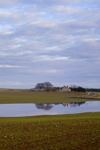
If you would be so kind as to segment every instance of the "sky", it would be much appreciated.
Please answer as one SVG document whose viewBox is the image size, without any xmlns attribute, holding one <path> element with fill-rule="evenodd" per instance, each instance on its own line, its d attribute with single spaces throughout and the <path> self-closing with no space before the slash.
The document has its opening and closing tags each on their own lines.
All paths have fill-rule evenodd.
<svg viewBox="0 0 100 150">
<path fill-rule="evenodd" d="M 47 82 L 47 81 L 51 83 L 55 86 L 74 85 L 81 86 L 87 88 L 100 88 L 100 0 L 42 0 L 0 0 L 0 88 L 25 88 L 33 88 L 38 83 Z"/>
</svg>

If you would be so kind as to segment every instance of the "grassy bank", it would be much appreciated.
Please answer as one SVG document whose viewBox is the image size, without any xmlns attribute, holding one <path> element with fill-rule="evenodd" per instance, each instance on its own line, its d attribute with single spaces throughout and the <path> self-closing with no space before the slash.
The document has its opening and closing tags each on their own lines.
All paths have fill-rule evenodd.
<svg viewBox="0 0 100 150">
<path fill-rule="evenodd" d="M 13 150 L 11 149 L 18 150 L 57 150 L 86 150 L 99 150 L 100 148 L 100 113 L 84 113 L 82 114 L 69 115 L 51 116 L 32 117 L 18 118 L 0 118 L 0 150 Z"/>
<path fill-rule="evenodd" d="M 94 97 L 100 98 L 100 92 L 96 92 L 96 96 Z"/>
<path fill-rule="evenodd" d="M 2 91 L 1 89 L 0 94 L 0 102 L 1 104 L 6 103 L 54 103 L 69 102 L 76 102 L 81 101 L 92 100 L 92 99 L 87 99 L 85 98 L 84 100 L 84 97 L 87 97 L 87 93 L 75 92 L 36 92 L 20 90 L 10 90 Z M 93 101 L 94 100 L 96 99 L 93 99 Z"/>
</svg>

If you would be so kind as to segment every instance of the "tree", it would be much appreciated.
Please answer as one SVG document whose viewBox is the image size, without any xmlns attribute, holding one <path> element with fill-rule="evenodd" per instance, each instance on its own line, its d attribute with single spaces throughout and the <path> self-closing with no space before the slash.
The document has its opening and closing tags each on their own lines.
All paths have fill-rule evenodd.
<svg viewBox="0 0 100 150">
<path fill-rule="evenodd" d="M 45 88 L 44 83 L 38 83 L 37 85 L 36 83 L 35 89 L 39 91 L 41 91 Z"/>
<path fill-rule="evenodd" d="M 46 91 L 48 91 L 54 86 L 49 82 L 44 82 L 44 84 Z"/>
<path fill-rule="evenodd" d="M 36 90 L 40 91 L 47 90 L 45 91 L 50 91 L 53 86 L 50 82 L 46 82 L 42 83 L 37 83 L 35 87 Z"/>
</svg>

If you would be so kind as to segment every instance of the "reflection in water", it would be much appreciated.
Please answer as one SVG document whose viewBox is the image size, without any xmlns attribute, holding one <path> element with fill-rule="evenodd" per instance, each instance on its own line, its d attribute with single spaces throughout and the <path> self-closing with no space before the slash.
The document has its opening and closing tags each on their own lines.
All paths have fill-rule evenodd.
<svg viewBox="0 0 100 150">
<path fill-rule="evenodd" d="M 40 109 L 49 110 L 54 106 L 52 105 L 60 105 L 58 104 L 62 105 L 61 104 L 65 107 L 65 106 L 69 106 L 74 107 L 79 106 L 83 104 L 85 104 L 85 102 L 73 102 L 69 103 L 53 103 L 55 104 L 51 103 L 53 104 L 49 103 L 44 103 L 46 104 L 42 103 L 40 103 L 36 104 L 38 103 L 35 104 L 36 108 Z"/>
<path fill-rule="evenodd" d="M 52 104 L 48 104 L 47 102 L 47 104 L 39 103 L 40 104 L 35 104 L 36 108 L 40 109 L 49 110 L 53 107 Z"/>
<path fill-rule="evenodd" d="M 79 106 L 85 104 L 85 102 L 72 102 L 74 103 L 70 103 L 71 107 L 74 107 Z"/>
<path fill-rule="evenodd" d="M 80 102 L 64 103 L 54 103 L 50 104 L 50 103 L 45 104 L 41 103 L 37 104 L 30 103 L 26 104 L 0 104 L 0 117 L 15 117 L 30 116 L 47 115 L 52 115 L 69 114 L 73 114 L 87 112 L 100 112 L 100 101 L 90 101 L 86 102 Z"/>
</svg>

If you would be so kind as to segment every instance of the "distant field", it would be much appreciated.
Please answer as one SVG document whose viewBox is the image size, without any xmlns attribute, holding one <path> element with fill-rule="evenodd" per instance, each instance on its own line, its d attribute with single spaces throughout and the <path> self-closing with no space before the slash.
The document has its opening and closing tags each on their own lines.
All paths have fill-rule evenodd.
<svg viewBox="0 0 100 150">
<path fill-rule="evenodd" d="M 94 99 L 89 98 L 88 99 L 86 98 L 90 95 L 88 93 L 78 92 L 34 92 L 27 90 L 20 90 L 4 89 L 0 89 L 0 103 L 53 103 L 70 102 L 87 101 L 91 100 L 95 100 L 95 99 L 96 98 L 100 98 L 100 93 L 97 93 L 95 97 L 94 96 Z M 100 100 L 100 99 L 97 99 L 99 100 Z"/>
<path fill-rule="evenodd" d="M 74 102 L 81 101 L 92 100 L 90 99 L 85 99 L 87 98 L 83 99 L 88 96 L 88 93 L 74 92 L 34 92 L 26 90 L 18 90 L 0 89 L 0 103 L 27 103 L 54 103 L 69 102 Z"/>
<path fill-rule="evenodd" d="M 0 150 L 100 150 L 100 113 L 84 113 L 82 114 L 69 115 L 51 116 L 30 117 L 16 118 L 0 118 Z"/>
</svg>

